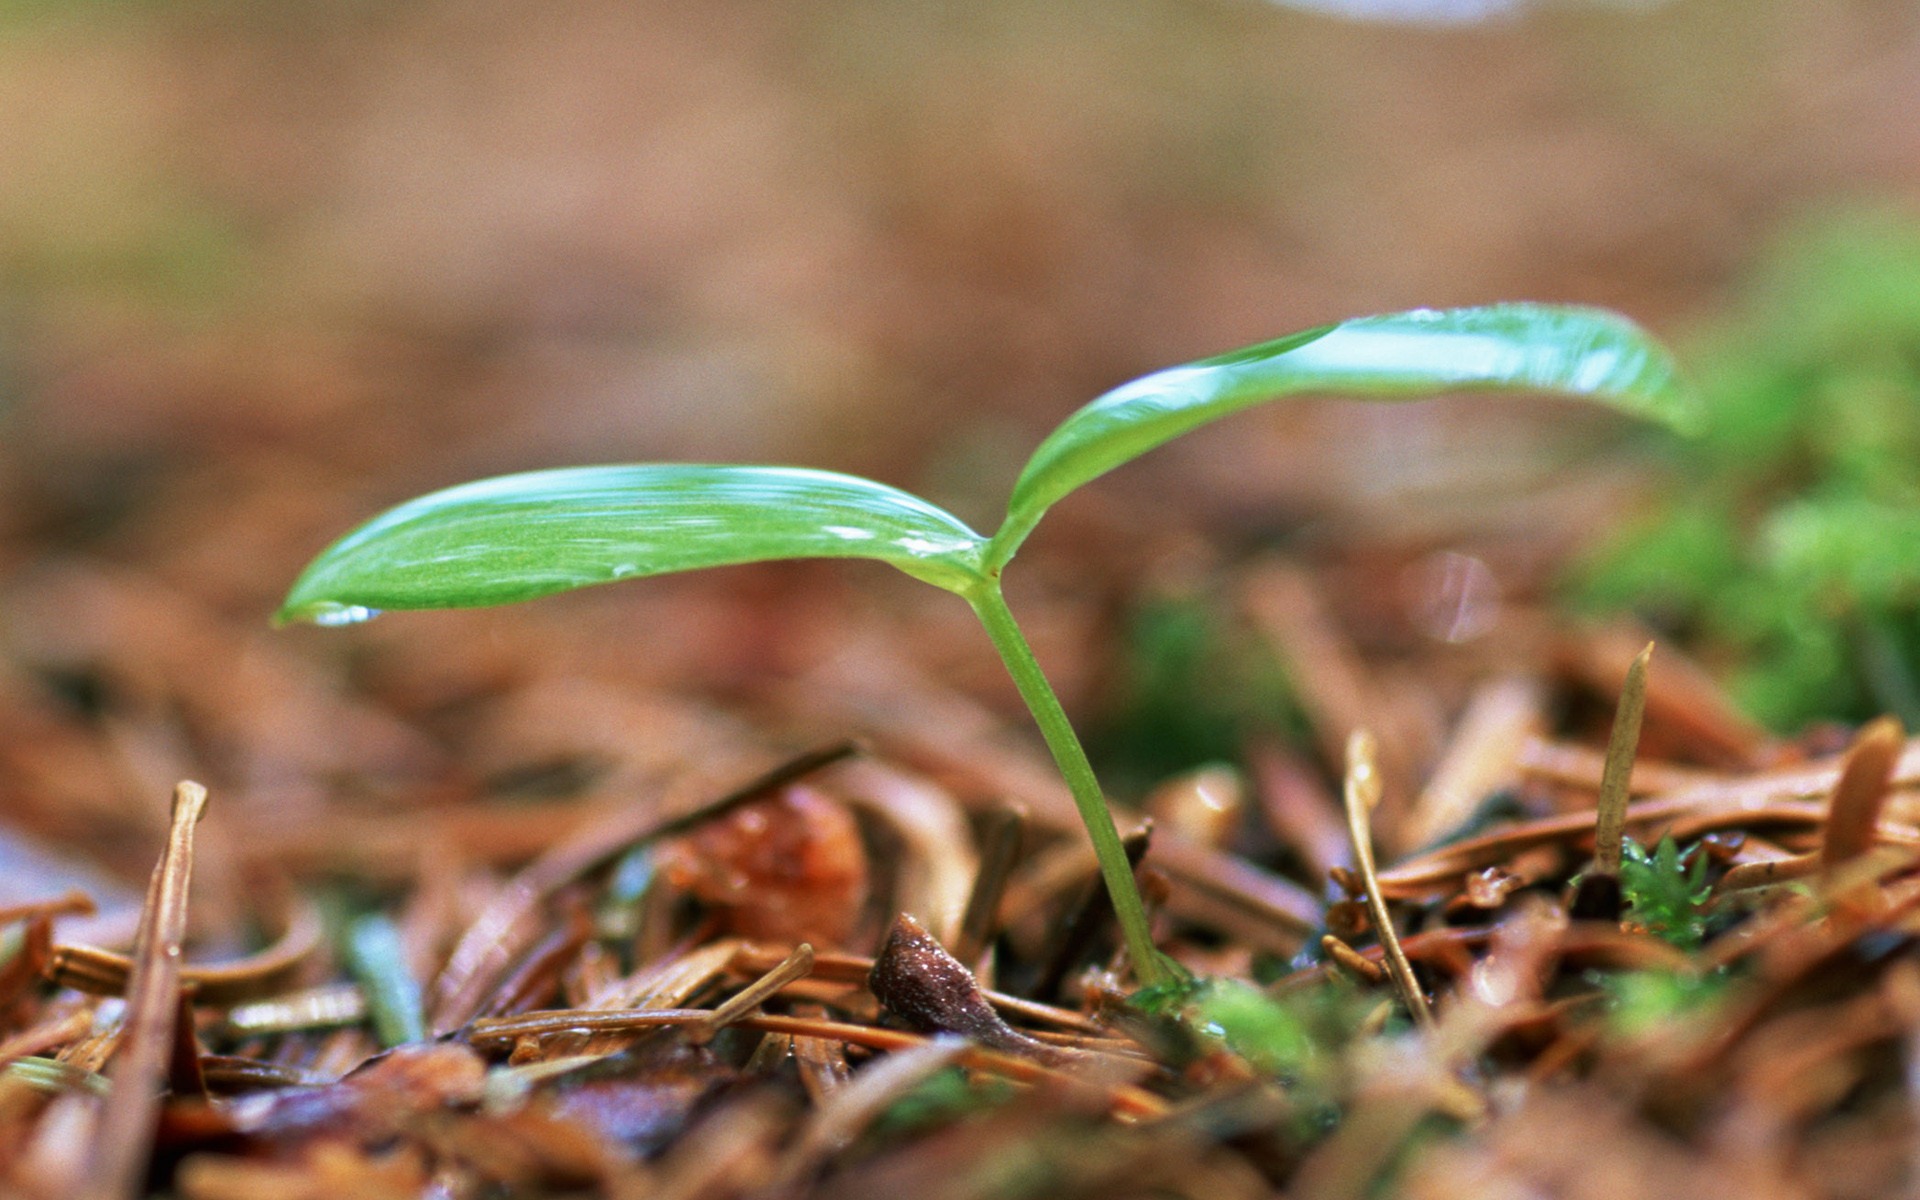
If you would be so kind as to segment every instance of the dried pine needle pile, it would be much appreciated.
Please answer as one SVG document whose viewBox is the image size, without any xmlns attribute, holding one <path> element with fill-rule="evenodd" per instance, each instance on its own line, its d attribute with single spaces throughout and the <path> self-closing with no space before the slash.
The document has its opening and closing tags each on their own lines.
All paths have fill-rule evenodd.
<svg viewBox="0 0 1920 1200">
<path fill-rule="evenodd" d="M 1781 743 L 1745 723 L 1676 648 L 1641 656 L 1634 631 L 1567 629 L 1538 614 L 1507 613 L 1498 652 L 1357 637 L 1339 576 L 1265 562 L 1223 572 L 1241 628 L 1288 667 L 1307 737 L 1250 741 L 1244 771 L 1219 766 L 1167 777 L 1124 823 L 1165 946 L 1195 979 L 1135 994 L 1066 797 L 1015 723 L 909 665 L 889 638 L 856 639 L 711 707 L 669 687 L 614 686 L 560 641 L 550 670 L 526 668 L 509 634 L 464 643 L 423 623 L 372 649 L 376 663 L 343 692 L 261 642 L 250 705 L 194 708 L 193 674 L 153 662 L 216 614 L 101 572 L 47 579 L 45 603 L 70 612 L 113 608 L 177 640 L 89 647 L 42 634 L 6 685 L 5 769 L 14 800 L 0 985 L 0 1166 L 6 1193 L 33 1196 L 899 1196 L 1864 1196 L 1893 1194 L 1916 1180 L 1915 1036 L 1920 1033 L 1920 750 L 1890 718 Z M 227 797 L 160 778 L 204 746 L 231 767 L 264 748 Z M 145 896 L 51 848 L 94 829 L 100 862 L 152 869 Z M 131 819 L 100 800 L 152 782 Z M 858 735 L 794 754 L 791 731 Z"/>
</svg>

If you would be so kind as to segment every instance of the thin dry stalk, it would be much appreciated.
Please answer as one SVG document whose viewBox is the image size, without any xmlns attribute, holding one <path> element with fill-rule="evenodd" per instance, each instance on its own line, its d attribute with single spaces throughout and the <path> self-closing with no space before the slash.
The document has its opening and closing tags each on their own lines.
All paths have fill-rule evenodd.
<svg viewBox="0 0 1920 1200">
<path fill-rule="evenodd" d="M 167 844 L 152 879 L 133 959 L 121 1042 L 108 1074 L 112 1086 L 100 1116 L 98 1134 L 78 1194 L 84 1200 L 112 1200 L 137 1195 L 153 1141 L 163 1079 L 173 1047 L 181 1003 L 181 966 L 193 856 L 195 826 L 204 814 L 208 794 L 203 786 L 186 780 L 175 787 Z"/>
<path fill-rule="evenodd" d="M 762 1004 L 790 984 L 807 976 L 812 971 L 814 955 L 811 945 L 802 942 L 782 962 L 738 992 L 713 1010 L 706 1021 L 695 1025 L 689 1031 L 689 1039 L 696 1044 L 703 1044 L 729 1025 L 752 1013 Z"/>
<path fill-rule="evenodd" d="M 1433 1028 L 1433 1016 L 1399 940 L 1379 885 L 1371 840 L 1370 815 L 1381 798 L 1382 786 L 1377 766 L 1373 736 L 1364 730 L 1356 730 L 1348 740 L 1344 795 L 1349 832 L 1370 915 L 1385 956 L 1388 975 L 1406 1010 L 1424 1030 Z"/>
<path fill-rule="evenodd" d="M 1618 876 L 1623 854 L 1623 841 L 1631 779 L 1646 703 L 1648 665 L 1654 646 L 1649 642 L 1628 667 L 1609 738 L 1596 808 L 1595 847 L 1596 870 L 1607 875 Z"/>
</svg>

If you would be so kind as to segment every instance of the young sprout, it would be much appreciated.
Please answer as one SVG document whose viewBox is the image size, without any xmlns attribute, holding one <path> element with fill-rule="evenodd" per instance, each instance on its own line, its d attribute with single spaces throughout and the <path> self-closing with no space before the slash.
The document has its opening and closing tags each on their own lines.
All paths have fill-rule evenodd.
<svg viewBox="0 0 1920 1200">
<path fill-rule="evenodd" d="M 1165 981 L 1173 969 L 1154 949 L 1149 924 L 1111 814 L 1086 754 L 1002 595 L 1001 572 L 1048 509 L 1082 485 L 1191 429 L 1258 403 L 1307 392 L 1396 400 L 1461 389 L 1541 390 L 1571 394 L 1682 427 L 1695 421 L 1694 409 L 1665 352 L 1632 323 L 1602 310 L 1514 304 L 1446 311 L 1424 310 L 1349 320 L 1152 374 L 1108 392 L 1071 416 L 1046 438 L 1018 476 L 1003 524 L 988 538 L 928 501 L 866 478 L 792 467 L 659 464 L 546 470 L 479 481 L 420 497 L 375 518 L 325 550 L 297 579 L 277 618 L 335 625 L 365 620 L 383 610 L 469 607 L 507 603 L 623 579 L 746 562 L 809 557 L 874 558 L 960 596 L 972 606 L 1040 729 L 1087 827 L 1136 973 L 1144 985 Z"/>
</svg>

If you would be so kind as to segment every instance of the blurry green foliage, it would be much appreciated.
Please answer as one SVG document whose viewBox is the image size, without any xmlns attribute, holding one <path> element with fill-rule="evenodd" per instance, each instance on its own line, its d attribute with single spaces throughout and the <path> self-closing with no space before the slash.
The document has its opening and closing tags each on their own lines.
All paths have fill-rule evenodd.
<svg viewBox="0 0 1920 1200">
<path fill-rule="evenodd" d="M 1377 998 L 1335 979 L 1319 986 L 1278 994 L 1235 980 L 1207 980 L 1183 1012 L 1189 1025 L 1218 1040 L 1252 1067 L 1283 1087 L 1294 1107 L 1287 1133 L 1300 1145 L 1312 1145 L 1339 1125 L 1351 1086 L 1352 1048 L 1362 1039 Z"/>
<path fill-rule="evenodd" d="M 42 211 L 0 221 L 0 267 L 5 267 L 7 291 L 43 304 L 54 298 L 78 296 L 105 298 L 163 313 L 183 325 L 225 315 L 245 290 L 252 251 L 246 229 L 210 203 L 168 192 L 168 182 L 156 180 L 131 188 L 123 209 L 94 225 L 73 229 L 56 211 L 64 196 L 48 198 Z"/>
<path fill-rule="evenodd" d="M 991 1110 L 1014 1099 L 1017 1093 L 1011 1084 L 993 1077 L 971 1076 L 961 1068 L 950 1067 L 933 1074 L 892 1102 L 876 1120 L 872 1132 L 883 1139 L 948 1125 Z"/>
<path fill-rule="evenodd" d="M 1595 611 L 1633 607 L 1731 669 L 1734 692 L 1759 720 L 1788 731 L 1823 718 L 1855 722 L 1885 711 L 1920 722 L 1920 373 L 1920 218 L 1857 213 L 1822 221 L 1785 240 L 1757 272 L 1740 312 L 1692 356 L 1694 379 L 1706 400 L 1707 426 L 1698 440 L 1664 439 L 1680 482 L 1662 508 L 1630 527 L 1583 566 L 1574 587 L 1579 604 Z"/>
<path fill-rule="evenodd" d="M 1301 735 L 1306 728 L 1284 673 L 1271 654 L 1220 614 L 1219 606 L 1206 596 L 1164 596 L 1147 601 L 1128 618 L 1112 704 L 1096 721 L 1089 738 L 1090 752 L 1118 792 L 1139 792 L 1172 775 L 1213 762 L 1238 761 L 1248 734 L 1266 729 Z"/>
<path fill-rule="evenodd" d="M 1724 972 L 1704 974 L 1647 970 L 1611 973 L 1600 977 L 1598 981 L 1608 997 L 1610 1023 L 1614 1031 L 1629 1036 L 1670 1028 L 1673 1022 L 1712 1011 L 1727 993 L 1733 978 Z"/>
<path fill-rule="evenodd" d="M 1277 994 L 1234 979 L 1199 977 L 1183 972 L 1168 981 L 1141 989 L 1128 999 L 1131 1007 L 1151 1018 L 1177 1021 L 1187 1030 L 1216 1045 L 1222 1044 L 1256 1069 L 1287 1086 L 1309 1109 L 1331 1105 L 1340 1090 L 1344 1050 L 1359 1037 L 1377 1000 L 1337 980 L 1321 986 Z"/>
<path fill-rule="evenodd" d="M 1217 1031 L 1232 1049 L 1262 1073 L 1299 1082 L 1325 1073 L 1327 1056 L 1354 1031 L 1349 1028 L 1329 1027 L 1327 1005 L 1312 1003 L 1323 998 L 1320 992 L 1309 993 L 1301 1003 L 1287 1004 L 1258 989 L 1233 981 L 1221 981 L 1209 987 L 1195 1000 L 1191 1010 L 1193 1019 L 1204 1028 Z"/>
</svg>

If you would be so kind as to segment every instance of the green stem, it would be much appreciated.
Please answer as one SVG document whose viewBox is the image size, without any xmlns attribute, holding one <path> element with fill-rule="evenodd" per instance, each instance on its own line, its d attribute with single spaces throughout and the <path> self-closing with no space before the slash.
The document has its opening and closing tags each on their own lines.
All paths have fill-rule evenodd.
<svg viewBox="0 0 1920 1200">
<path fill-rule="evenodd" d="M 1036 722 L 1058 766 L 1087 829 L 1138 979 L 1147 986 L 1166 981 L 1169 972 L 1153 944 L 1148 918 L 1121 839 L 1090 762 L 1063 709 L 1006 604 L 996 580 L 989 579 L 966 594 Z"/>
</svg>

